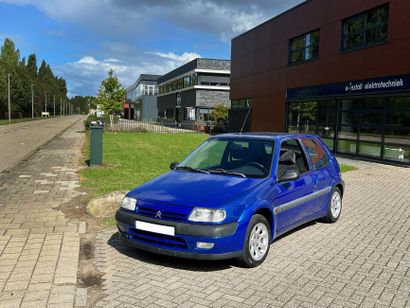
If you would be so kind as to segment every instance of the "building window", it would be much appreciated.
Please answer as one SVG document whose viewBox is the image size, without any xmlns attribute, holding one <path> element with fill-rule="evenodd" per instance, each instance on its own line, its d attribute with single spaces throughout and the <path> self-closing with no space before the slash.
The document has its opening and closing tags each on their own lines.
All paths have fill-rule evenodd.
<svg viewBox="0 0 410 308">
<path fill-rule="evenodd" d="M 190 120 L 194 121 L 195 119 L 195 108 L 191 107 L 186 107 L 184 110 L 184 120 Z"/>
<path fill-rule="evenodd" d="M 248 109 L 251 105 L 251 99 L 240 99 L 236 100 L 232 100 L 231 104 L 231 108 L 234 109 Z"/>
<path fill-rule="evenodd" d="M 308 61 L 315 59 L 319 57 L 319 29 L 314 31 L 310 32 L 290 40 L 290 47 L 289 60 L 290 64 L 302 63 Z"/>
<path fill-rule="evenodd" d="M 209 121 L 210 119 L 209 115 L 211 111 L 211 109 L 205 109 L 201 108 L 200 110 L 199 108 L 199 121 Z"/>
<path fill-rule="evenodd" d="M 343 21 L 342 30 L 342 50 L 348 50 L 361 48 L 386 42 L 387 38 L 388 18 L 388 5 L 385 5 L 371 10 L 349 18 Z"/>
</svg>

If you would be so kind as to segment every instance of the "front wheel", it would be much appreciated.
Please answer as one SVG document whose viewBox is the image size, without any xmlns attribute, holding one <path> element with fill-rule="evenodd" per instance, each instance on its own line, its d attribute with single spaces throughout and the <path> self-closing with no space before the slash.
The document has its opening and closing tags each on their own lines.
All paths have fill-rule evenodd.
<svg viewBox="0 0 410 308">
<path fill-rule="evenodd" d="M 339 188 L 335 187 L 333 191 L 330 200 L 328 208 L 327 215 L 324 219 L 325 222 L 332 223 L 336 222 L 339 218 L 341 214 L 342 206 L 342 196 Z"/>
<path fill-rule="evenodd" d="M 249 223 L 246 234 L 243 252 L 242 256 L 239 259 L 239 261 L 243 266 L 251 268 L 252 267 L 256 267 L 263 263 L 269 251 L 271 235 L 270 226 L 268 222 L 264 216 L 255 213 L 252 217 Z"/>
</svg>

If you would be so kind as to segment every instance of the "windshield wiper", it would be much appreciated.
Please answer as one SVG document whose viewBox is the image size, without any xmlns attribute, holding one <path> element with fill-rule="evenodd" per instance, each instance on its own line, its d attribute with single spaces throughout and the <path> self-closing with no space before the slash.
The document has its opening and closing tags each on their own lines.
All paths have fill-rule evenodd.
<svg viewBox="0 0 410 308">
<path fill-rule="evenodd" d="M 188 166 L 179 166 L 175 168 L 177 169 L 175 170 L 187 170 L 187 171 L 203 173 L 209 174 L 211 172 L 207 172 L 209 171 L 203 169 L 195 168 Z"/>
<path fill-rule="evenodd" d="M 215 173 L 229 175 L 239 176 L 245 178 L 246 178 L 246 175 L 242 173 L 226 170 L 222 168 L 217 168 L 213 169 L 206 169 L 211 173 Z"/>
</svg>

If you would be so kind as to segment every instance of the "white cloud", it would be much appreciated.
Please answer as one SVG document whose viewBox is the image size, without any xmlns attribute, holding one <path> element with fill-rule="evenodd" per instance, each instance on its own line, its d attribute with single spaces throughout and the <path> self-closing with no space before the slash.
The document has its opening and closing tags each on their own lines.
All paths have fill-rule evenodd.
<svg viewBox="0 0 410 308">
<path fill-rule="evenodd" d="M 161 52 L 149 52 L 149 54 L 157 55 L 158 56 L 162 58 L 178 62 L 185 63 L 197 58 L 201 57 L 199 54 L 190 52 L 185 52 L 181 55 L 178 55 L 172 52 L 165 53 Z"/>
<path fill-rule="evenodd" d="M 55 72 L 67 80 L 69 89 L 68 96 L 83 95 L 93 95 L 96 93 L 101 81 L 106 78 L 108 70 L 112 69 L 114 73 L 119 79 L 123 87 L 127 87 L 133 83 L 138 78 L 139 74 L 147 73 L 148 74 L 157 74 L 162 75 L 191 60 L 200 57 L 199 53 L 185 52 L 180 55 L 173 53 L 149 52 L 146 59 L 142 58 L 127 64 L 115 58 L 99 60 L 92 56 L 87 56 L 83 57 L 77 61 L 72 62 L 56 67 Z"/>
<path fill-rule="evenodd" d="M 214 55 L 216 49 L 227 49 L 231 38 L 249 29 L 296 4 L 303 2 L 303 0 L 261 0 L 255 1 L 238 0 L 134 0 L 0 0 L 2 2 L 18 5 L 32 5 L 55 21 L 74 26 L 82 31 L 73 34 L 67 33 L 68 37 L 75 37 L 74 44 L 83 45 L 78 37 L 90 39 L 91 43 L 75 54 L 78 60 L 54 67 L 55 73 L 67 80 L 70 95 L 82 95 L 95 94 L 101 80 L 105 78 L 108 70 L 112 68 L 125 87 L 134 82 L 140 73 L 163 74 L 195 58 L 200 57 L 199 53 L 187 51 L 177 54 L 174 50 L 196 50 L 189 44 L 190 37 L 205 37 L 202 45 L 193 39 L 193 46 L 203 46 L 208 49 L 208 43 L 214 44 L 215 49 L 210 49 Z M 49 35 L 66 36 L 65 32 L 50 30 Z M 180 36 L 187 34 L 188 40 Z M 147 48 L 157 50 L 147 52 Z M 149 40 L 152 45 L 146 45 Z"/>
<path fill-rule="evenodd" d="M 113 58 L 107 58 L 109 59 L 104 59 L 103 62 L 114 63 L 120 63 L 123 61 Z"/>
<path fill-rule="evenodd" d="M 159 21 L 173 25 L 185 30 L 207 32 L 224 39 L 230 38 L 247 30 L 290 7 L 302 2 L 304 0 L 261 0 L 252 2 L 241 0 L 232 1 L 226 0 L 175 0 L 171 1 L 159 0 L 73 0 L 0 0 L 2 2 L 24 5 L 31 5 L 37 7 L 53 19 L 72 22 L 103 34 L 110 34 L 118 36 L 130 36 L 137 37 L 147 31 L 154 31 Z"/>
</svg>

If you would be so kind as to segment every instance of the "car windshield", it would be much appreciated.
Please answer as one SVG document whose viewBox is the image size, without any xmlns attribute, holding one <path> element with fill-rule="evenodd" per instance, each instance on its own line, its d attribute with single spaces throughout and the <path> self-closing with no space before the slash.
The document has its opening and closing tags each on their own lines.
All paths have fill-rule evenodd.
<svg viewBox="0 0 410 308">
<path fill-rule="evenodd" d="M 203 172 L 234 176 L 264 178 L 270 173 L 274 145 L 273 141 L 243 139 L 222 139 L 216 138 L 214 139 L 209 139 L 200 146 L 183 161 L 178 165 L 177 170 L 192 172 Z"/>
</svg>

